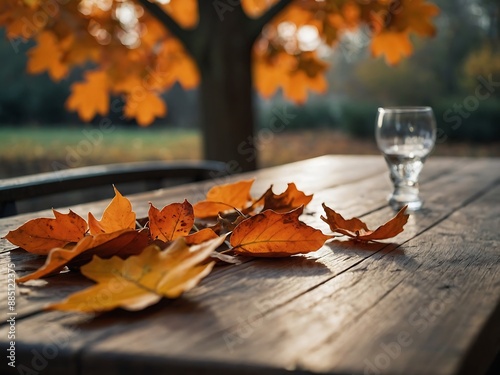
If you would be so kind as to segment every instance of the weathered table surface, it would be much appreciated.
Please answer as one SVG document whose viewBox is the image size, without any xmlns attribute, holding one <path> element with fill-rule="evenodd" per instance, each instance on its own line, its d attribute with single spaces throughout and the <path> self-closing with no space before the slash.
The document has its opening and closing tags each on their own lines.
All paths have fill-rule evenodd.
<svg viewBox="0 0 500 375">
<path fill-rule="evenodd" d="M 255 259 L 242 264 L 217 267 L 200 285 L 176 301 L 166 301 L 140 312 L 115 311 L 96 316 L 81 314 L 42 311 L 44 306 L 92 284 L 77 273 L 58 275 L 30 285 L 18 285 L 15 333 L 16 370 L 7 366 L 7 263 L 14 262 L 19 276 L 41 265 L 40 258 L 11 247 L 4 239 L 1 243 L 2 278 L 0 307 L 3 316 L 0 337 L 2 351 L 0 371 L 27 374 L 120 374 L 131 373 L 154 374 L 324 374 L 482 374 L 490 365 L 500 348 L 500 258 L 499 239 L 500 159 L 431 158 L 422 172 L 421 191 L 426 202 L 425 209 L 411 216 L 404 232 L 391 241 L 366 245 L 341 242 L 328 243 L 320 250 L 309 255 L 282 259 Z M 322 201 L 347 217 L 358 216 L 375 226 L 394 215 L 385 202 L 391 189 L 386 166 L 381 157 L 326 156 L 251 173 L 257 178 L 254 188 L 255 196 L 274 184 L 276 192 L 283 190 L 287 182 L 295 182 L 300 189 L 315 196 L 302 220 L 328 232 L 328 227 L 319 219 Z M 146 216 L 149 200 L 158 207 L 185 199 L 199 201 L 211 184 L 229 182 L 226 177 L 208 182 L 167 189 L 130 197 L 138 216 Z M 41 212 L 0 220 L 0 237 L 32 217 L 41 217 Z M 100 215 L 107 201 L 71 207 L 84 216 L 89 210 Z"/>
</svg>

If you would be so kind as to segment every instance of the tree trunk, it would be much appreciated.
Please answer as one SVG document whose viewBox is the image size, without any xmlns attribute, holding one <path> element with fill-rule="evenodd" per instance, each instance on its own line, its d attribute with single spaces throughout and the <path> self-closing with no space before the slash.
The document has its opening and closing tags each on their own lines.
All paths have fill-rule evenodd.
<svg viewBox="0 0 500 375">
<path fill-rule="evenodd" d="M 240 6 L 222 14 L 215 12 L 211 2 L 199 2 L 207 5 L 207 9 L 200 9 L 200 39 L 194 49 L 194 55 L 201 73 L 200 99 L 201 109 L 200 117 L 202 128 L 204 155 L 206 159 L 222 161 L 227 163 L 227 172 L 234 173 L 256 169 L 256 152 L 253 140 L 254 130 L 254 113 L 252 93 L 252 74 L 251 61 L 253 38 L 247 35 L 242 27 L 247 19 Z"/>
<path fill-rule="evenodd" d="M 254 113 L 252 91 L 252 68 L 251 64 L 253 43 L 260 33 L 265 24 L 286 7 L 293 0 L 280 0 L 271 6 L 264 15 L 252 20 L 247 17 L 239 0 L 224 1 L 220 0 L 209 1 L 205 0 L 197 0 L 199 19 L 197 27 L 192 30 L 182 29 L 158 4 L 145 0 L 138 0 L 144 8 L 151 12 L 167 29 L 181 41 L 196 62 L 201 74 L 200 100 L 201 108 L 200 114 L 205 158 L 227 163 L 227 172 L 232 173 L 254 170 L 257 165 L 257 154 L 254 142 Z"/>
</svg>

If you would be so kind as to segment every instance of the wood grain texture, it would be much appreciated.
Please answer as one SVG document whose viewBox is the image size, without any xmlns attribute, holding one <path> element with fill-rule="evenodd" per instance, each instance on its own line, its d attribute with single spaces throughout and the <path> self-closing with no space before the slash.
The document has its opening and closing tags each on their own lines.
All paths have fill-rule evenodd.
<svg viewBox="0 0 500 375">
<path fill-rule="evenodd" d="M 498 242 L 498 171 L 499 161 L 494 159 L 432 159 L 423 177 L 422 192 L 426 200 L 426 209 L 412 216 L 406 230 L 391 243 L 345 245 L 335 241 L 308 257 L 252 261 L 236 266 L 220 267 L 199 286 L 179 300 L 166 301 L 139 313 L 118 311 L 94 317 L 88 315 L 38 312 L 44 304 L 83 286 L 79 275 L 61 275 L 49 279 L 49 288 L 31 288 L 36 297 L 29 294 L 19 302 L 26 317 L 19 321 L 18 361 L 29 366 L 33 359 L 32 349 L 45 350 L 59 333 L 63 337 L 56 346 L 57 354 L 47 362 L 45 370 L 52 374 L 178 373 L 183 374 L 248 374 L 323 373 L 480 374 L 492 360 L 499 336 L 500 276 Z M 378 224 L 393 215 L 384 200 L 390 189 L 385 167 L 378 158 L 325 158 L 257 172 L 256 192 L 264 190 L 273 182 L 281 184 L 292 181 L 315 197 L 304 221 L 328 231 L 319 219 L 321 202 L 325 202 L 348 216 L 363 216 L 368 223 Z M 198 184 L 191 191 L 176 188 L 137 196 L 137 202 L 156 199 L 170 202 L 208 188 L 209 184 Z M 21 252 L 12 252 L 13 261 L 20 262 Z M 4 229 L 13 226 L 0 220 Z M 0 337 L 3 346 L 5 340 L 3 330 Z"/>
<path fill-rule="evenodd" d="M 346 182 L 341 185 L 330 182 L 333 187 L 322 190 L 315 194 L 314 201 L 310 204 L 311 208 L 306 210 L 312 215 L 306 215 L 301 219 L 309 224 L 320 228 L 326 231 L 328 227 L 319 219 L 320 206 L 323 201 L 333 205 L 347 215 L 363 216 L 365 212 L 372 212 L 386 206 L 385 196 L 390 189 L 387 173 L 377 173 L 376 175 L 352 182 Z M 48 286 L 28 288 L 20 286 L 21 290 L 36 294 L 37 298 L 29 303 L 20 302 L 18 312 L 21 316 L 41 309 L 44 305 L 61 299 L 65 296 L 88 285 L 86 282 L 81 283 L 77 282 L 79 275 L 72 275 L 72 282 L 64 282 L 69 277 L 66 275 L 61 278 L 53 277 L 47 278 Z M 32 272 L 42 265 L 45 258 L 27 254 L 21 250 L 14 250 L 6 259 L 10 259 L 15 262 L 19 277 Z M 428 176 L 422 180 L 431 180 L 459 166 L 459 163 L 451 163 L 447 160 L 429 168 Z M 183 189 L 180 193 L 177 188 L 168 190 L 169 194 L 168 198 L 162 198 L 169 203 L 182 200 Z M 283 179 L 282 174 L 275 173 L 275 180 Z M 265 190 L 269 185 L 269 181 L 260 190 Z M 339 167 L 334 163 L 331 167 L 335 170 Z M 143 201 L 149 201 L 151 197 L 147 196 Z M 352 195 L 353 191 L 359 192 L 359 195 Z M 342 175 L 342 181 L 346 181 L 346 176 Z M 290 181 L 289 176 L 286 172 L 287 180 L 282 181 Z M 0 298 L 4 298 L 4 294 L 0 294 Z M 368 167 L 373 167 L 368 162 Z M 144 202 L 141 206 L 147 206 Z M 108 203 L 103 202 L 101 206 Z M 369 186 L 368 191 L 365 186 Z M 362 204 L 358 204 L 361 199 Z M 254 194 L 258 195 L 259 191 Z"/>
</svg>

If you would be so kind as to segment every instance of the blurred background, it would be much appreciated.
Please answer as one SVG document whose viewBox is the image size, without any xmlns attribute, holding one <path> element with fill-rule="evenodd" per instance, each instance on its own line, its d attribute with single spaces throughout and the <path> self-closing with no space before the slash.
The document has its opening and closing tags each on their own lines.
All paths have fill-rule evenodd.
<svg viewBox="0 0 500 375">
<path fill-rule="evenodd" d="M 311 95 L 304 106 L 295 106 L 278 95 L 271 100 L 255 99 L 259 130 L 255 139 L 259 153 L 259 166 L 264 167 L 325 154 L 378 154 L 373 135 L 374 121 L 377 107 L 392 105 L 431 105 L 434 109 L 438 124 L 438 140 L 433 155 L 475 156 L 500 156 L 500 5 L 497 0 L 433 0 L 442 10 L 436 21 L 438 32 L 434 39 L 417 40 L 414 54 L 395 67 L 388 67 L 382 59 L 371 59 L 368 51 L 369 39 L 363 32 L 347 33 L 335 49 L 323 48 L 320 55 L 331 65 L 328 74 L 329 89 L 327 94 L 320 96 Z M 120 113 L 110 113 L 105 120 L 112 132 L 91 130 L 102 129 L 103 119 L 98 117 L 90 124 L 81 122 L 76 114 L 67 111 L 64 106 L 72 82 L 82 77 L 82 71 L 73 71 L 68 78 L 56 84 L 45 74 L 35 76 L 26 74 L 26 51 L 33 46 L 29 43 L 19 45 L 18 54 L 0 29 L 0 162 L 0 178 L 82 166 L 126 161 L 198 159 L 202 157 L 196 90 L 184 91 L 178 86 L 164 95 L 170 109 L 167 116 L 146 129 L 128 120 Z M 274 128 L 272 119 L 277 116 L 286 118 L 284 127 Z"/>
</svg>

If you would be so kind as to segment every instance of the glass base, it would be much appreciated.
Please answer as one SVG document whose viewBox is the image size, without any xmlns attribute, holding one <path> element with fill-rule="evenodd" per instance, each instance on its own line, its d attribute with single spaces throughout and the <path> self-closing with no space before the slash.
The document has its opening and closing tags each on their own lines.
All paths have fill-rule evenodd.
<svg viewBox="0 0 500 375">
<path fill-rule="evenodd" d="M 408 206 L 407 210 L 410 211 L 416 211 L 420 210 L 423 206 L 423 200 L 419 198 L 416 200 L 412 200 L 408 201 L 395 198 L 393 194 L 389 198 L 389 204 L 394 211 L 398 211 L 401 209 L 406 205 Z"/>
</svg>

